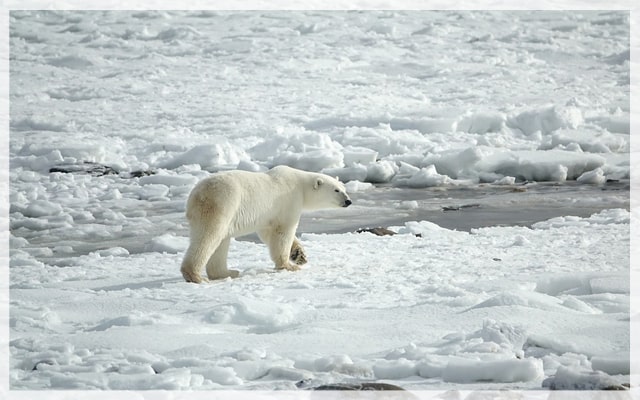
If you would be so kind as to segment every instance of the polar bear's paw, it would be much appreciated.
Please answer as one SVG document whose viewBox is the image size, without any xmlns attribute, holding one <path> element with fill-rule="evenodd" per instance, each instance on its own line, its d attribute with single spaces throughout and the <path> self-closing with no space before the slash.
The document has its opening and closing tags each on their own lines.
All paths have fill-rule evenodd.
<svg viewBox="0 0 640 400">
<path fill-rule="evenodd" d="M 295 246 L 291 248 L 290 259 L 290 260 L 296 264 L 297 265 L 303 265 L 307 263 L 307 259 L 303 249 L 301 248 L 303 247 Z"/>
<path fill-rule="evenodd" d="M 186 282 L 194 283 L 198 284 L 203 283 L 208 283 L 209 281 L 208 279 L 198 274 L 191 271 L 183 270 L 181 270 L 183 276 Z"/>
<path fill-rule="evenodd" d="M 299 265 L 289 264 L 279 267 L 276 267 L 276 270 L 282 271 L 280 270 L 294 271 L 298 271 L 301 269 Z"/>
</svg>

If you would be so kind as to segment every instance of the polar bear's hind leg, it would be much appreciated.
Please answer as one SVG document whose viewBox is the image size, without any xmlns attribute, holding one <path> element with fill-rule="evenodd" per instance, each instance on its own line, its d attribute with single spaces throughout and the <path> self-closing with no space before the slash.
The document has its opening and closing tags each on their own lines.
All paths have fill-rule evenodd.
<svg viewBox="0 0 640 400">
<path fill-rule="evenodd" d="M 235 278 L 239 276 L 239 271 L 227 269 L 227 258 L 230 242 L 230 238 L 223 240 L 208 261 L 206 267 L 207 276 L 210 280 L 223 279 L 229 277 Z"/>
<path fill-rule="evenodd" d="M 192 237 L 191 242 L 184 257 L 181 267 L 181 272 L 184 278 L 187 282 L 200 283 L 208 281 L 201 276 L 205 265 L 220 243 L 220 239 L 208 236 L 201 236 L 196 240 Z"/>
</svg>

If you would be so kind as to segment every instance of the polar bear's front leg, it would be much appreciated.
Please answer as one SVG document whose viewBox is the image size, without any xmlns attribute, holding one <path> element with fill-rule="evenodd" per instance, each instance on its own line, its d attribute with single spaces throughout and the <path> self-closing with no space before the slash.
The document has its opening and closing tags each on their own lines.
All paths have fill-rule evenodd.
<svg viewBox="0 0 640 400">
<path fill-rule="evenodd" d="M 206 270 L 209 280 L 222 279 L 229 277 L 233 278 L 238 277 L 240 271 L 234 270 L 227 270 L 227 258 L 230 242 L 230 238 L 223 240 L 214 253 L 207 262 Z"/>
<path fill-rule="evenodd" d="M 271 258 L 275 265 L 275 270 L 283 270 L 296 271 L 300 269 L 300 266 L 291 264 L 289 260 L 290 254 L 295 236 L 295 230 L 284 230 L 280 227 L 265 229 L 258 232 L 260 238 L 269 248 Z"/>
</svg>

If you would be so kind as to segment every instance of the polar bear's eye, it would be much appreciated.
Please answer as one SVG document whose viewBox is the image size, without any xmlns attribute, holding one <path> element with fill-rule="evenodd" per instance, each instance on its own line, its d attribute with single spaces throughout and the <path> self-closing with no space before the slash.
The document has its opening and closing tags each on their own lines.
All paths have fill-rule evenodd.
<svg viewBox="0 0 640 400">
<path fill-rule="evenodd" d="M 340 191 L 337 189 L 333 190 L 337 193 Z"/>
</svg>

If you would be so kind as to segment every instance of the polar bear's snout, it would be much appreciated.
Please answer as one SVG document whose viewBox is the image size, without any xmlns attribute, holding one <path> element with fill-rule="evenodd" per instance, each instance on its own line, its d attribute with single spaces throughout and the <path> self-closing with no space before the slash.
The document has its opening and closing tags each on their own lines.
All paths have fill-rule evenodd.
<svg viewBox="0 0 640 400">
<path fill-rule="evenodd" d="M 352 201 L 349 196 L 346 192 L 347 191 L 343 191 L 342 193 L 344 197 L 344 201 L 342 207 L 347 207 L 351 205 L 352 203 Z"/>
</svg>

